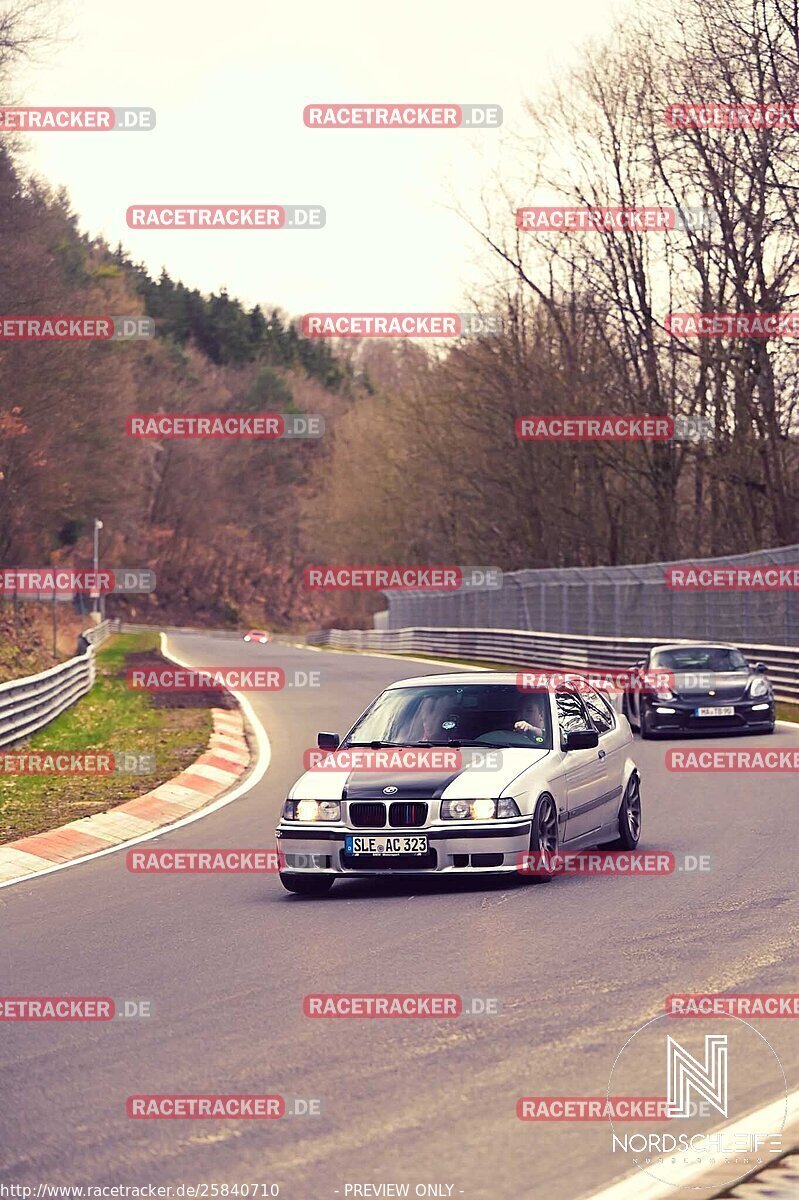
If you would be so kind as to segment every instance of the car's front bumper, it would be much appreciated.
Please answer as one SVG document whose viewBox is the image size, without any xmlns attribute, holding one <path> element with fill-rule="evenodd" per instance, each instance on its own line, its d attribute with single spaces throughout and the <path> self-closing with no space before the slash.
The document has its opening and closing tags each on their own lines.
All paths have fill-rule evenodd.
<svg viewBox="0 0 799 1200">
<path fill-rule="evenodd" d="M 282 821 L 275 833 L 284 871 L 332 874 L 338 876 L 376 876 L 420 874 L 518 873 L 521 856 L 530 850 L 531 818 L 505 822 L 473 823 L 471 828 L 432 825 L 428 827 L 398 830 L 353 829 L 342 825 L 323 828 Z M 345 854 L 345 837 L 349 834 L 401 833 L 426 835 L 428 842 L 428 854 L 424 856 L 353 856 Z"/>
<path fill-rule="evenodd" d="M 775 705 L 773 699 L 760 697 L 728 703 L 725 707 L 733 707 L 735 713 L 725 716 L 696 716 L 696 707 L 721 707 L 720 703 L 710 698 L 704 701 L 700 699 L 660 701 L 650 697 L 641 703 L 646 708 L 648 729 L 652 732 L 728 732 L 742 731 L 757 732 L 770 728 L 775 722 Z"/>
</svg>

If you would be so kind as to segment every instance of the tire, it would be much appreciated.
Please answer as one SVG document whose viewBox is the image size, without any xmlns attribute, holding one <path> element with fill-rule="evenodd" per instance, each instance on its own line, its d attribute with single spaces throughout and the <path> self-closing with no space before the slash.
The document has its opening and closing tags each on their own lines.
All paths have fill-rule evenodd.
<svg viewBox="0 0 799 1200">
<path fill-rule="evenodd" d="M 280 880 L 284 888 L 291 893 L 309 896 L 321 896 L 329 892 L 334 882 L 334 877 L 329 875 L 317 875 L 280 872 Z"/>
<path fill-rule="evenodd" d="M 539 798 L 533 819 L 530 838 L 530 854 L 534 855 L 543 853 L 554 854 L 558 851 L 558 819 L 557 808 L 553 798 L 547 794 Z M 531 874 L 526 877 L 530 882 L 536 884 L 546 883 L 551 881 L 553 874 Z"/>
<path fill-rule="evenodd" d="M 647 710 L 641 704 L 639 699 L 639 733 L 642 740 L 653 740 L 656 736 L 649 727 L 647 719 Z"/>
<path fill-rule="evenodd" d="M 622 703 L 621 707 L 622 713 L 627 719 L 633 731 L 640 733 L 641 727 L 641 705 L 639 696 L 639 714 L 637 718 L 633 717 L 630 706 L 628 693 L 624 692 L 622 698 Z"/>
<path fill-rule="evenodd" d="M 613 841 L 605 844 L 608 849 L 619 849 L 630 851 L 635 849 L 640 838 L 641 826 L 641 811 L 640 780 L 637 772 L 633 771 L 628 781 L 619 810 L 619 837 Z"/>
</svg>

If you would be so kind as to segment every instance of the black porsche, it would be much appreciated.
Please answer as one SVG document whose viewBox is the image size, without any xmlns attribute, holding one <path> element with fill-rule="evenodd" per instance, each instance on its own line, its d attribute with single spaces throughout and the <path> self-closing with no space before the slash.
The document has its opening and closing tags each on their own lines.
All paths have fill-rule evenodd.
<svg viewBox="0 0 799 1200">
<path fill-rule="evenodd" d="M 633 727 L 645 738 L 682 732 L 745 732 L 772 733 L 775 725 L 775 700 L 766 665 L 762 662 L 750 663 L 735 645 L 724 643 L 676 643 L 658 645 L 651 649 L 647 658 L 632 666 L 632 685 L 623 698 L 623 711 Z"/>
</svg>

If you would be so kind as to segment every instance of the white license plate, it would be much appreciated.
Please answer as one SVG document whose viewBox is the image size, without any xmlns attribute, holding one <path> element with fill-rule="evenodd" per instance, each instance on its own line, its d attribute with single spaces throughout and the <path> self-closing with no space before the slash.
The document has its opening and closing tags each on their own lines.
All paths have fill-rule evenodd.
<svg viewBox="0 0 799 1200">
<path fill-rule="evenodd" d="M 695 715 L 699 717 L 730 716 L 735 716 L 735 710 L 733 706 L 720 706 L 718 707 L 699 707 L 695 709 Z"/>
<path fill-rule="evenodd" d="M 428 853 L 428 840 L 426 835 L 387 835 L 383 836 L 345 835 L 345 852 L 350 855 L 370 855 L 391 857 L 401 855 L 424 855 Z"/>
</svg>

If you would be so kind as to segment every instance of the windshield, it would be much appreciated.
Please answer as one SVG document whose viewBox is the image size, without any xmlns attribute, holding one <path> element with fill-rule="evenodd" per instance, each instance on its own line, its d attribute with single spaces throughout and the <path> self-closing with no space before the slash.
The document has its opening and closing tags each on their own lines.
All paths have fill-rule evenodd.
<svg viewBox="0 0 799 1200">
<path fill-rule="evenodd" d="M 659 652 L 652 656 L 651 668 L 662 668 L 676 673 L 700 670 L 717 673 L 741 671 L 748 669 L 747 661 L 739 650 L 732 648 L 700 646 L 701 647 L 683 647 Z"/>
<path fill-rule="evenodd" d="M 544 692 L 522 692 L 514 685 L 452 684 L 391 689 L 381 694 L 356 724 L 346 739 L 344 745 L 380 743 L 398 745 L 482 745 L 552 749 L 549 697 Z"/>
</svg>

